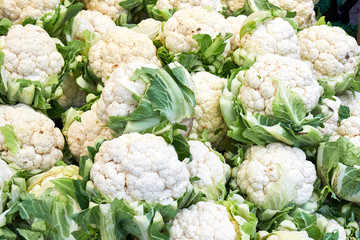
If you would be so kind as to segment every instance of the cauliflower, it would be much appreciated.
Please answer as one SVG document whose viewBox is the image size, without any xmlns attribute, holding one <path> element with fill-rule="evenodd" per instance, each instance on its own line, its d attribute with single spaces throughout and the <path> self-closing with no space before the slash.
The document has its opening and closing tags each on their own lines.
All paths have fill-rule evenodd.
<svg viewBox="0 0 360 240">
<path fill-rule="evenodd" d="M 267 54 L 263 56 L 259 56 L 249 70 L 244 73 L 240 73 L 239 76 L 242 84 L 240 88 L 239 99 L 247 110 L 253 113 L 259 113 L 271 116 L 273 115 L 273 102 L 279 83 L 275 79 L 280 80 L 293 92 L 299 95 L 304 103 L 307 111 L 312 110 L 318 103 L 319 99 L 323 92 L 322 88 L 313 76 L 312 71 L 308 64 L 300 60 L 272 54 Z"/>
<path fill-rule="evenodd" d="M 175 8 L 179 10 L 192 7 L 199 6 L 212 9 L 214 11 L 220 11 L 224 8 L 223 7 L 221 0 L 158 0 L 156 3 L 156 7 L 159 9 L 173 9 Z"/>
<path fill-rule="evenodd" d="M 72 76 L 68 74 L 64 76 L 61 86 L 63 90 L 63 94 L 61 96 L 57 101 L 60 105 L 62 108 L 66 109 L 70 107 L 80 108 L 82 106 L 86 103 L 86 99 L 87 93 L 81 90 L 79 86 L 76 82 L 76 79 Z"/>
<path fill-rule="evenodd" d="M 211 239 L 218 240 L 239 239 L 239 227 L 237 223 L 228 212 L 225 206 L 216 203 L 208 202 L 199 202 L 196 204 L 191 206 L 187 209 L 181 209 L 172 222 L 172 226 L 170 228 L 170 239 L 175 240 L 185 240 L 189 239 L 196 240 L 207 240 Z"/>
<path fill-rule="evenodd" d="M 223 0 L 223 2 L 227 5 L 228 9 L 232 12 L 236 12 L 235 11 L 241 8 L 243 8 L 245 1 L 246 0 Z"/>
<path fill-rule="evenodd" d="M 341 137 L 345 137 L 349 139 L 351 143 L 353 143 L 356 147 L 360 147 L 360 117 L 356 116 L 352 116 L 348 118 L 341 121 L 340 126 L 337 128 L 335 133 L 330 137 L 330 141 L 335 141 L 339 138 Z"/>
<path fill-rule="evenodd" d="M 232 29 L 232 33 L 233 35 L 230 40 L 231 49 L 234 50 L 240 47 L 240 31 L 243 23 L 246 18 L 246 16 L 244 15 L 240 15 L 236 17 L 229 16 L 231 17 L 226 18 L 226 19 L 230 24 Z"/>
<path fill-rule="evenodd" d="M 45 14 L 54 11 L 55 9 L 61 1 L 59 0 L 29 0 L 25 1 L 21 0 L 2 0 L 0 6 L 0 19 L 7 18 L 16 24 L 21 24 L 25 19 L 30 18 L 37 19 L 41 18 Z"/>
<path fill-rule="evenodd" d="M 0 126 L 9 125 L 13 127 L 17 137 L 20 142 L 20 147 L 15 154 L 10 152 L 4 141 L 4 137 L 0 134 L 0 156 L 4 159 L 17 165 L 26 170 L 40 169 L 45 170 L 50 168 L 63 157 L 62 150 L 64 146 L 64 139 L 59 129 L 55 127 L 54 122 L 42 113 L 36 111 L 30 107 L 22 104 L 19 104 L 14 106 L 0 105 Z"/>
<path fill-rule="evenodd" d="M 332 97 L 336 100 L 326 99 L 323 100 L 323 104 L 328 107 L 333 111 L 333 113 L 331 117 L 322 124 L 324 124 L 324 128 L 320 127 L 318 127 L 319 131 L 324 135 L 329 134 L 333 134 L 336 130 L 338 126 L 339 116 L 338 112 L 342 103 L 340 99 L 338 97 L 334 96 Z"/>
<path fill-rule="evenodd" d="M 199 141 L 188 141 L 190 147 L 190 151 L 192 155 L 192 159 L 191 163 L 188 158 L 184 160 L 187 164 L 188 169 L 191 177 L 198 177 L 201 179 L 192 183 L 196 187 L 206 195 L 207 199 L 216 200 L 223 198 L 227 191 L 221 192 L 225 189 L 225 185 L 228 180 L 230 176 L 230 166 L 226 164 L 221 154 L 217 153 L 205 144 Z"/>
<path fill-rule="evenodd" d="M 351 116 L 359 116 L 360 118 L 360 93 L 358 92 L 345 91 L 345 92 L 338 96 L 341 101 L 342 105 L 349 107 Z"/>
<path fill-rule="evenodd" d="M 125 134 L 115 139 L 103 143 L 95 157 L 95 162 L 91 170 L 90 175 L 96 188 L 106 195 L 113 199 L 116 198 L 131 202 L 138 201 L 145 201 L 151 203 L 156 203 L 176 205 L 176 200 L 183 196 L 190 183 L 189 178 L 189 173 L 184 162 L 180 162 L 174 147 L 166 142 L 163 138 L 152 134 L 147 134 L 132 133 Z"/>
<path fill-rule="evenodd" d="M 0 188 L 2 188 L 3 187 L 5 182 L 11 179 L 11 177 L 17 172 L 14 169 L 10 168 L 6 162 L 0 159 L 0 166 L 1 170 L 0 179 Z M 0 137 L 1 139 L 1 135 Z"/>
<path fill-rule="evenodd" d="M 208 34 L 213 39 L 220 34 L 224 38 L 226 33 L 232 33 L 230 25 L 221 14 L 201 7 L 193 7 L 178 11 L 165 23 L 161 37 L 164 44 L 170 53 L 176 53 L 197 51 L 199 47 L 197 41 L 193 37 L 194 35 L 203 34 Z M 230 46 L 228 43 L 227 51 L 225 48 L 225 52 L 228 52 Z"/>
<path fill-rule="evenodd" d="M 59 74 L 64 66 L 64 60 L 61 54 L 57 50 L 55 42 L 51 38 L 46 31 L 39 27 L 34 25 L 29 24 L 25 26 L 19 25 L 12 26 L 6 36 L 0 37 L 0 48 L 5 55 L 3 64 L 5 75 L 11 79 L 28 79 L 34 81 L 39 81 L 43 83 L 48 77 Z"/>
<path fill-rule="evenodd" d="M 97 36 L 101 36 L 107 32 L 110 28 L 116 27 L 115 23 L 112 21 L 110 17 L 104 15 L 97 11 L 81 10 L 76 16 L 73 21 L 71 34 L 71 38 L 74 39 L 78 39 L 83 40 L 83 33 L 86 29 Z"/>
<path fill-rule="evenodd" d="M 118 67 L 124 67 L 131 62 L 140 61 L 153 64 L 160 67 L 161 64 L 156 54 L 156 48 L 148 37 L 142 34 L 134 32 L 127 28 L 121 27 L 114 27 L 104 34 L 98 42 L 91 46 L 89 53 L 89 65 L 96 75 L 102 78 L 106 81 L 107 77 Z"/>
<path fill-rule="evenodd" d="M 257 206 L 261 206 L 264 209 L 281 210 L 286 204 L 293 203 L 300 205 L 306 203 L 311 197 L 313 190 L 313 185 L 316 179 L 316 172 L 314 164 L 306 160 L 306 155 L 301 149 L 294 147 L 287 146 L 281 143 L 271 143 L 265 147 L 263 146 L 252 146 L 246 153 L 245 158 L 239 167 L 237 174 L 236 183 L 242 193 L 247 194 L 249 200 Z"/>
<path fill-rule="evenodd" d="M 104 15 L 108 16 L 113 20 L 115 21 L 122 13 L 127 13 L 127 10 L 120 6 L 119 3 L 125 0 L 84 0 L 85 6 L 87 10 L 96 11 L 100 12 Z"/>
<path fill-rule="evenodd" d="M 346 240 L 346 232 L 344 228 L 335 220 L 334 219 L 330 219 L 330 220 L 323 216 L 323 215 L 316 213 L 317 219 L 317 225 L 322 232 L 327 233 L 331 233 L 335 231 L 338 231 L 339 237 L 338 239 L 341 240 Z"/>
<path fill-rule="evenodd" d="M 108 127 L 103 126 L 104 124 L 97 118 L 96 113 L 96 106 L 95 103 L 92 107 L 92 109 L 85 112 L 80 116 L 81 120 L 80 122 L 76 120 L 71 124 L 67 132 L 67 140 L 70 150 L 74 157 L 78 159 L 82 156 L 88 155 L 87 147 L 95 144 L 96 139 L 100 137 L 108 140 L 113 139 L 112 132 Z"/>
</svg>

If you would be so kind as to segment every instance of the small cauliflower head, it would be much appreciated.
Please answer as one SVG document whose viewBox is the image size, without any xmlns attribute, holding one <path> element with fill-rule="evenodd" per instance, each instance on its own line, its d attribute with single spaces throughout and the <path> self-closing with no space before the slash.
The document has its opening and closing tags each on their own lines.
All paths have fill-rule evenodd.
<svg viewBox="0 0 360 240">
<path fill-rule="evenodd" d="M 156 203 L 176 205 L 176 200 L 182 197 L 190 183 L 189 178 L 189 173 L 184 162 L 180 162 L 174 147 L 166 142 L 163 138 L 152 134 L 147 134 L 132 133 L 125 134 L 115 139 L 103 143 L 95 157 L 95 162 L 91 170 L 90 175 L 95 187 L 103 193 L 112 199 L 116 198 L 131 202 L 138 201 L 145 201 L 149 203 Z"/>
<path fill-rule="evenodd" d="M 332 219 L 328 219 L 322 215 L 317 213 L 315 213 L 315 214 L 317 218 L 317 225 L 319 228 L 321 232 L 327 233 L 331 233 L 337 231 L 338 231 L 339 237 L 338 239 L 341 240 L 346 240 L 346 232 L 343 226 L 340 225 L 336 220 Z"/>
<path fill-rule="evenodd" d="M 240 88 L 240 92 L 238 98 L 247 110 L 253 113 L 259 113 L 270 116 L 273 116 L 273 101 L 279 85 L 278 80 L 282 81 L 290 90 L 300 96 L 304 103 L 307 111 L 312 110 L 318 103 L 320 97 L 323 93 L 323 89 L 316 80 L 313 75 L 312 70 L 308 64 L 298 59 L 271 54 L 266 54 L 257 58 L 255 63 L 245 73 L 241 72 L 239 73 L 238 78 L 242 84 Z"/>
<path fill-rule="evenodd" d="M 219 102 L 221 95 L 221 91 L 226 81 L 226 79 L 217 76 L 207 72 L 199 72 L 192 75 L 196 90 L 196 103 L 194 119 L 192 128 L 191 132 L 192 138 L 200 138 L 205 130 L 207 131 L 207 139 L 213 146 L 217 147 L 221 146 L 225 137 L 226 137 L 227 127 L 224 121 L 222 116 Z"/>
<path fill-rule="evenodd" d="M 5 55 L 3 65 L 6 76 L 12 79 L 26 79 L 43 82 L 49 77 L 60 73 L 64 64 L 64 60 L 61 54 L 57 50 L 55 43 L 45 30 L 35 25 L 29 24 L 25 26 L 19 25 L 15 25 L 11 27 L 8 33 L 0 42 L 0 48 Z"/>
<path fill-rule="evenodd" d="M 61 85 L 63 92 L 61 96 L 57 101 L 60 105 L 62 107 L 65 109 L 72 107 L 79 108 L 85 104 L 86 103 L 86 99 L 87 93 L 81 90 L 79 86 L 76 82 L 76 78 L 69 74 L 68 74 L 64 76 L 63 81 Z"/>
<path fill-rule="evenodd" d="M 240 8 L 243 8 L 245 1 L 246 0 L 223 0 L 223 1 L 227 6 L 230 11 L 230 12 L 234 12 Z"/>
<path fill-rule="evenodd" d="M 339 138 L 341 137 L 345 137 L 349 139 L 351 143 L 353 143 L 356 147 L 360 147 L 360 117 L 354 116 L 352 116 L 348 118 L 341 121 L 340 126 L 337 128 L 335 133 L 330 137 L 330 141 L 335 141 Z"/>
<path fill-rule="evenodd" d="M 184 161 L 187 163 L 187 167 L 190 173 L 190 177 L 198 177 L 201 179 L 193 182 L 193 185 L 206 195 L 206 198 L 210 200 L 217 200 L 220 198 L 224 198 L 226 193 L 225 189 L 225 185 L 230 177 L 230 166 L 226 164 L 221 154 L 214 151 L 208 146 L 202 142 L 198 141 L 188 141 L 189 146 L 192 157 L 192 162 L 187 157 Z"/>
<path fill-rule="evenodd" d="M 81 120 L 80 122 L 76 120 L 71 124 L 67 132 L 67 140 L 70 150 L 74 157 L 78 159 L 82 156 L 88 155 L 87 146 L 94 146 L 96 139 L 101 138 L 109 140 L 113 139 L 112 132 L 109 128 L 104 126 L 104 125 L 98 118 L 96 114 L 96 105 L 94 104 L 91 110 L 89 110 L 80 115 Z"/>
<path fill-rule="evenodd" d="M 0 105 L 0 126 L 9 125 L 13 127 L 17 137 L 20 142 L 20 146 L 16 153 L 11 153 L 6 145 L 5 140 L 2 134 L 0 134 L 0 156 L 4 159 L 17 165 L 21 168 L 27 170 L 37 170 L 35 169 L 45 170 L 50 169 L 57 161 L 61 160 L 63 156 L 62 151 L 64 147 L 64 138 L 61 133 L 60 129 L 56 128 L 54 123 L 50 118 L 26 105 L 20 104 L 14 106 Z"/>
<path fill-rule="evenodd" d="M 3 184 L 12 178 L 12 176 L 17 172 L 14 169 L 10 168 L 6 162 L 0 159 L 0 166 L 1 170 L 0 177 L 0 188 L 1 188 L 5 185 Z"/>
<path fill-rule="evenodd" d="M 330 118 L 326 120 L 323 124 L 324 124 L 324 127 L 323 128 L 319 126 L 318 129 L 323 135 L 329 134 L 330 135 L 337 131 L 336 130 L 338 126 L 339 116 L 338 112 L 339 112 L 340 107 L 342 104 L 341 100 L 338 97 L 334 96 L 332 97 L 336 100 L 326 99 L 325 99 L 322 101 L 325 106 L 329 107 L 332 111 L 333 113 Z"/>
<path fill-rule="evenodd" d="M 225 206 L 211 202 L 200 202 L 185 209 L 181 209 L 174 219 L 172 220 L 172 224 L 170 228 L 170 239 L 175 240 L 186 240 L 190 239 L 195 240 L 207 240 L 211 239 L 216 240 L 230 240 L 239 239 L 238 226 L 236 222 L 227 210 Z"/>
<path fill-rule="evenodd" d="M 140 61 L 146 63 L 151 63 L 160 67 L 161 64 L 156 54 L 156 48 L 148 37 L 143 34 L 137 33 L 125 27 L 114 27 L 107 31 L 98 42 L 91 46 L 89 53 L 89 65 L 96 75 L 106 80 L 117 67 L 124 67 L 131 62 Z"/>
<path fill-rule="evenodd" d="M 197 51 L 199 48 L 197 41 L 192 37 L 199 34 L 208 34 L 212 39 L 216 38 L 220 34 L 224 38 L 227 33 L 231 33 L 231 26 L 221 14 L 214 11 L 211 11 L 202 7 L 193 7 L 177 11 L 165 24 L 161 36 L 163 42 L 170 53 L 176 53 Z M 225 50 L 225 53 L 229 51 L 230 46 L 229 43 Z"/>
<path fill-rule="evenodd" d="M 85 0 L 83 1 L 87 10 L 96 11 L 97 11 L 109 17 L 114 21 L 123 13 L 127 13 L 127 10 L 120 6 L 119 3 L 125 0 Z"/>
<path fill-rule="evenodd" d="M 97 11 L 83 10 L 82 9 L 75 17 L 73 21 L 71 36 L 73 40 L 74 39 L 83 40 L 83 33 L 86 29 L 87 30 L 92 33 L 96 35 L 95 36 L 99 37 L 106 33 L 108 30 L 116 26 L 115 24 L 110 17 L 104 15 Z"/>
<path fill-rule="evenodd" d="M 247 16 L 243 15 L 240 15 L 236 17 L 231 16 L 225 19 L 230 23 L 232 29 L 232 33 L 233 35 L 230 39 L 230 41 L 231 49 L 234 50 L 240 47 L 240 31 L 243 23 Z"/>
<path fill-rule="evenodd" d="M 102 92 L 101 96 L 99 100 L 96 104 L 96 109 L 97 117 L 104 123 L 109 123 L 109 116 L 121 116 L 123 117 L 128 116 L 136 109 L 138 105 L 138 101 L 133 98 L 133 94 L 136 94 L 138 96 L 142 96 L 146 89 L 147 85 L 142 79 L 132 80 L 129 78 L 135 73 L 136 69 L 143 67 L 156 68 L 158 66 L 150 64 L 146 64 L 142 62 L 133 62 L 123 67 L 119 67 L 110 75 L 109 79 L 105 82 L 105 86 Z"/>
<path fill-rule="evenodd" d="M 58 0 L 25 0 L 27 1 L 19 0 L 2 0 L 0 6 L 0 19 L 4 18 L 8 18 L 10 20 L 15 24 L 21 24 L 25 19 L 30 18 L 37 19 L 41 18 L 45 14 L 54 11 L 58 5 L 62 1 Z"/>
<path fill-rule="evenodd" d="M 347 34 L 344 30 L 338 27 L 332 27 L 325 25 L 318 26 L 313 26 L 298 33 L 298 37 L 301 51 L 301 59 L 312 62 L 315 75 L 320 78 L 333 78 L 340 77 L 349 73 L 353 73 L 357 66 L 357 61 L 359 56 L 360 50 L 355 39 Z"/>
<path fill-rule="evenodd" d="M 223 7 L 221 0 L 158 0 L 156 3 L 156 7 L 159 9 L 172 9 L 176 8 L 178 10 L 199 6 L 201 7 L 213 9 L 211 10 L 216 11 L 220 11 L 224 8 Z"/>
<path fill-rule="evenodd" d="M 289 203 L 294 203 L 300 205 L 306 203 L 311 197 L 313 190 L 313 185 L 316 179 L 316 172 L 314 164 L 307 160 L 304 152 L 300 149 L 295 147 L 291 147 L 281 143 L 272 143 L 266 146 L 252 146 L 246 153 L 244 161 L 240 165 L 236 180 L 237 185 L 242 193 L 247 195 L 249 200 L 255 204 L 265 210 L 280 210 Z"/>
<path fill-rule="evenodd" d="M 359 116 L 360 118 L 360 93 L 358 92 L 352 92 L 347 90 L 340 95 L 338 96 L 342 103 L 342 105 L 349 107 L 351 116 Z"/>
</svg>

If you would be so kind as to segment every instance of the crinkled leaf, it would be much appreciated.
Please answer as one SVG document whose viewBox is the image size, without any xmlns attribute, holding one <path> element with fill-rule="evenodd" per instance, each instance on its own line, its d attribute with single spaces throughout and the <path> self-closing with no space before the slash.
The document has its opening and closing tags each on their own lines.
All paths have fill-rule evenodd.
<svg viewBox="0 0 360 240">
<path fill-rule="evenodd" d="M 21 144 L 19 140 L 16 135 L 14 128 L 10 125 L 6 125 L 2 127 L 0 127 L 1 134 L 4 136 L 5 142 L 8 148 L 12 154 L 15 154 L 18 150 Z"/>
</svg>

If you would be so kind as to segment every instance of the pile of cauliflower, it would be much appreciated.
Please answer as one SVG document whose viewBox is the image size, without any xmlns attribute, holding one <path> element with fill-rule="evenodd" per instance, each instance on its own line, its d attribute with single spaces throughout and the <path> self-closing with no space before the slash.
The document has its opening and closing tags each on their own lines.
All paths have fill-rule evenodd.
<svg viewBox="0 0 360 240">
<path fill-rule="evenodd" d="M 342 29 L 316 20 L 313 0 L 159 0 L 155 1 L 109 0 L 28 0 L 0 0 L 0 166 L 0 239 L 136 239 L 211 240 L 360 239 L 359 215 L 360 193 L 360 45 Z M 56 31 L 49 31 L 52 24 Z"/>
</svg>

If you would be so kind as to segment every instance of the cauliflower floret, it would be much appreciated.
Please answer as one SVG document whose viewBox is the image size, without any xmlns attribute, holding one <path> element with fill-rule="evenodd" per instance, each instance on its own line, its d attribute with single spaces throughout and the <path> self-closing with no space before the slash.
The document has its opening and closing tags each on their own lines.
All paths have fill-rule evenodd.
<svg viewBox="0 0 360 240">
<path fill-rule="evenodd" d="M 110 28 L 116 27 L 115 23 L 112 21 L 110 17 L 104 15 L 97 11 L 82 10 L 78 13 L 74 19 L 72 27 L 72 33 L 71 35 L 72 39 L 78 39 L 82 40 L 83 38 L 82 34 L 86 30 L 87 30 L 93 33 L 97 36 L 101 36 L 107 32 Z"/>
<path fill-rule="evenodd" d="M 131 202 L 136 201 L 145 201 L 151 203 L 172 204 L 176 204 L 176 200 L 184 195 L 190 183 L 189 178 L 189 173 L 184 162 L 180 162 L 174 147 L 166 142 L 163 138 L 152 134 L 147 134 L 132 133 L 125 134 L 115 139 L 103 143 L 95 157 L 95 161 L 90 174 L 96 188 L 113 199 L 116 198 Z"/>
<path fill-rule="evenodd" d="M 64 60 L 61 55 L 57 50 L 55 42 L 51 38 L 46 31 L 39 27 L 34 25 L 29 24 L 25 26 L 19 25 L 15 25 L 11 27 L 8 33 L 1 42 L 2 51 L 5 55 L 3 66 L 8 77 L 12 79 L 26 79 L 43 82 L 50 76 L 56 75 L 60 73 L 64 64 Z"/>
<path fill-rule="evenodd" d="M 156 3 L 156 7 L 159 9 L 173 9 L 175 8 L 179 10 L 192 7 L 199 6 L 206 8 L 210 8 L 214 11 L 221 11 L 223 8 L 223 4 L 222 6 L 221 0 L 158 0 Z"/>
<path fill-rule="evenodd" d="M 345 92 L 338 96 L 340 99 L 342 103 L 342 105 L 349 107 L 351 116 L 359 116 L 360 118 L 360 93 L 358 92 L 345 91 Z"/>
<path fill-rule="evenodd" d="M 104 15 L 108 16 L 113 20 L 115 21 L 122 13 L 127 13 L 127 10 L 120 6 L 119 3 L 125 0 L 84 0 L 85 6 L 87 10 L 96 11 L 100 12 Z"/>
<path fill-rule="evenodd" d="M 312 110 L 318 103 L 319 99 L 323 92 L 323 88 L 318 83 L 314 77 L 311 69 L 308 64 L 300 60 L 271 54 L 266 54 L 266 55 L 258 57 L 255 62 L 248 71 L 246 71 L 241 82 L 243 84 L 240 89 L 239 99 L 250 112 L 263 114 L 271 116 L 273 115 L 273 111 L 272 107 L 274 98 L 278 87 L 278 82 L 273 79 L 282 80 L 290 90 L 296 93 L 300 96 L 304 103 L 307 111 Z"/>
<path fill-rule="evenodd" d="M 223 0 L 223 1 L 227 6 L 231 12 L 234 12 L 240 8 L 243 8 L 245 1 L 246 0 Z"/>
<path fill-rule="evenodd" d="M 349 139 L 355 146 L 356 147 L 360 147 L 360 117 L 354 116 L 352 116 L 349 118 L 341 121 L 340 126 L 337 128 L 335 133 L 330 137 L 330 141 L 335 141 L 339 138 L 341 137 L 345 137 Z"/>
<path fill-rule="evenodd" d="M 210 202 L 199 202 L 196 204 L 191 206 L 187 209 L 181 209 L 172 222 L 172 226 L 170 228 L 170 239 L 175 240 L 186 240 L 190 239 L 195 240 L 208 240 L 210 239 L 219 240 L 236 239 L 240 236 L 237 232 L 238 227 L 225 207 L 222 205 Z"/>
<path fill-rule="evenodd" d="M 114 27 L 104 34 L 101 39 L 90 48 L 89 53 L 89 61 L 90 67 L 96 75 L 106 80 L 117 67 L 125 67 L 129 62 L 141 61 L 145 63 L 151 63 L 160 67 L 161 64 L 156 54 L 156 48 L 151 41 L 146 35 L 134 32 L 127 28 L 121 27 Z"/>
<path fill-rule="evenodd" d="M 243 23 L 247 16 L 243 15 L 238 15 L 240 16 L 234 17 L 231 16 L 226 19 L 230 24 L 232 29 L 232 33 L 233 35 L 230 40 L 231 49 L 234 50 L 240 47 L 240 31 Z"/>
<path fill-rule="evenodd" d="M 211 148 L 207 146 L 203 143 L 199 141 L 188 141 L 190 147 L 190 151 L 192 156 L 192 160 L 190 163 L 188 157 L 184 160 L 187 164 L 188 169 L 191 177 L 198 177 L 201 179 L 193 182 L 193 185 L 201 191 L 206 194 L 207 199 L 218 200 L 221 193 L 218 185 L 225 186 L 225 185 L 230 176 L 230 166 L 225 163 Z"/>
<path fill-rule="evenodd" d="M 59 99 L 57 101 L 60 105 L 62 107 L 65 109 L 72 107 L 79 108 L 85 104 L 86 103 L 86 99 L 87 93 L 81 90 L 79 86 L 76 82 L 76 79 L 70 75 L 66 75 L 63 80 L 62 85 L 63 93 Z"/>
<path fill-rule="evenodd" d="M 312 62 L 315 75 L 321 78 L 328 77 L 336 77 L 348 73 L 352 73 L 356 68 L 358 56 L 360 52 L 360 50 L 355 39 L 347 34 L 344 30 L 338 27 L 332 27 L 325 25 L 321 25 L 319 26 L 314 26 L 299 32 L 298 36 L 301 50 L 301 59 Z"/>
<path fill-rule="evenodd" d="M 333 112 L 332 116 L 327 120 L 322 124 L 324 124 L 324 128 L 320 127 L 318 127 L 318 129 L 323 135 L 330 134 L 330 135 L 334 133 L 336 130 L 338 126 L 338 122 L 339 118 L 338 112 L 342 103 L 340 99 L 338 97 L 334 96 L 332 97 L 336 100 L 335 101 L 330 99 L 325 99 L 324 98 L 323 103 L 330 108 Z"/>
<path fill-rule="evenodd" d="M 0 126 L 11 125 L 14 129 L 16 135 L 20 142 L 20 147 L 16 153 L 11 153 L 6 145 L 4 137 L 0 133 L 0 156 L 6 160 L 15 163 L 20 167 L 27 170 L 39 169 L 44 170 L 51 168 L 58 161 L 63 158 L 62 150 L 64 146 L 64 140 L 63 136 L 58 128 L 56 128 L 54 122 L 42 113 L 38 112 L 26 105 L 19 104 L 14 106 L 0 105 Z"/>
<path fill-rule="evenodd" d="M 220 34 L 224 38 L 226 33 L 231 33 L 231 26 L 220 13 L 214 12 L 201 7 L 193 7 L 178 11 L 165 23 L 161 37 L 166 47 L 171 53 L 175 53 L 197 51 L 199 47 L 197 41 L 193 37 L 194 35 L 203 34 L 208 34 L 213 39 Z M 229 52 L 230 45 L 229 43 L 224 52 Z"/>
<path fill-rule="evenodd" d="M 96 109 L 97 117 L 104 123 L 108 123 L 110 116 L 127 116 L 131 114 L 138 106 L 138 102 L 133 97 L 134 93 L 139 96 L 143 94 L 146 89 L 147 85 L 145 82 L 139 79 L 134 81 L 130 80 L 130 78 L 135 72 L 137 68 L 145 67 L 154 68 L 158 66 L 150 64 L 146 64 L 142 62 L 133 62 L 128 64 L 125 68 L 119 67 L 111 74 L 108 81 L 106 81 L 103 91 L 99 100 L 96 104 Z"/>
<path fill-rule="evenodd" d="M 16 24 L 20 24 L 27 18 L 39 19 L 45 14 L 54 11 L 60 2 L 60 0 L 25 0 L 27 1 L 19 0 L 2 0 L 0 6 L 0 19 L 7 18 Z"/>
<path fill-rule="evenodd" d="M 67 132 L 67 141 L 72 154 L 78 159 L 82 156 L 88 155 L 87 147 L 95 144 L 96 139 L 100 137 L 109 140 L 113 139 L 112 132 L 108 127 L 103 126 L 104 124 L 97 118 L 96 111 L 96 106 L 95 103 L 92 107 L 92 109 L 85 112 L 81 115 L 81 123 L 75 120 L 70 126 Z"/>
<path fill-rule="evenodd" d="M 288 203 L 303 204 L 309 200 L 312 194 L 313 189 L 313 185 L 316 179 L 316 172 L 314 164 L 306 160 L 306 155 L 300 148 L 291 147 L 281 143 L 272 143 L 265 147 L 261 146 L 253 146 L 246 152 L 245 159 L 239 167 L 236 181 L 242 193 L 247 194 L 249 200 L 257 206 L 273 207 L 277 210 Z"/>
<path fill-rule="evenodd" d="M 215 147 L 219 147 L 222 144 L 225 137 L 226 137 L 227 127 L 223 119 L 220 108 L 219 100 L 221 96 L 221 91 L 226 81 L 226 79 L 216 76 L 207 72 L 198 72 L 192 76 L 195 85 L 196 91 L 196 104 L 193 124 L 192 128 L 191 133 L 195 138 L 199 138 L 202 134 L 205 129 L 207 132 L 207 141 L 211 142 Z"/>
<path fill-rule="evenodd" d="M 0 179 L 0 188 L 2 188 L 3 187 L 5 182 L 11 179 L 11 178 L 16 172 L 16 171 L 8 166 L 6 162 L 0 159 L 0 166 L 1 170 Z M 0 137 L 1 139 L 1 135 Z"/>
</svg>

